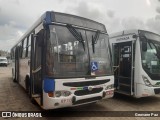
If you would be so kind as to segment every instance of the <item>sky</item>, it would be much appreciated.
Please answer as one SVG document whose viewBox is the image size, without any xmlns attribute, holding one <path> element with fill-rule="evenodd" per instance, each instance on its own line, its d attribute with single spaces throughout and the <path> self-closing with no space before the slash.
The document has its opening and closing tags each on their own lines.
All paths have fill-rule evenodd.
<svg viewBox="0 0 160 120">
<path fill-rule="evenodd" d="M 160 34 L 160 0 L 0 0 L 0 50 L 10 51 L 11 48 L 18 40 L 32 25 L 45 11 L 53 11 L 67 13 L 84 17 L 103 23 L 106 27 L 108 34 L 124 30 L 131 29 L 142 29 L 151 31 Z"/>
</svg>

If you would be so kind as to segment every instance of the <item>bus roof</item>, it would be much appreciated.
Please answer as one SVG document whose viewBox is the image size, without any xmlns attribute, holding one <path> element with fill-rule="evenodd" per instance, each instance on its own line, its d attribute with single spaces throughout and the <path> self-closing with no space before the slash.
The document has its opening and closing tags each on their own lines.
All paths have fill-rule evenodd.
<svg viewBox="0 0 160 120">
<path fill-rule="evenodd" d="M 126 30 L 114 33 L 110 34 L 109 35 L 110 39 L 111 38 L 122 36 L 125 35 L 134 34 L 138 35 L 139 33 L 139 31 L 143 31 L 152 33 L 154 33 L 150 31 L 139 29 L 128 29 L 130 30 Z M 154 34 L 158 35 L 159 34 L 155 33 Z"/>
<path fill-rule="evenodd" d="M 42 25 L 47 25 L 52 23 L 53 22 L 58 22 L 62 23 L 71 24 L 83 27 L 99 30 L 107 33 L 107 31 L 105 27 L 106 26 L 101 23 L 94 21 L 93 20 L 78 16 L 64 13 L 57 12 L 51 11 L 46 11 L 30 28 L 19 40 L 13 47 L 13 48 L 22 40 L 31 33 L 32 33 L 35 28 L 42 23 L 44 24 Z"/>
<path fill-rule="evenodd" d="M 116 33 L 109 34 L 109 37 L 112 38 L 125 35 L 134 34 L 138 34 L 139 29 L 128 29 L 130 30 L 125 30 L 118 32 L 114 32 Z"/>
<path fill-rule="evenodd" d="M 64 23 L 71 24 L 79 26 L 88 27 L 86 28 L 96 29 L 102 31 L 107 32 L 104 24 L 100 23 L 90 19 L 74 15 L 64 13 L 56 12 L 51 11 L 52 18 L 54 18 L 54 20 L 52 21 Z"/>
<path fill-rule="evenodd" d="M 138 29 L 129 29 L 131 30 L 126 30 L 119 32 L 110 34 L 109 37 L 110 42 L 111 44 L 114 43 L 120 43 L 129 41 L 133 41 L 137 39 L 136 38 L 136 36 L 142 35 L 146 35 L 145 36 L 151 37 L 151 35 L 154 35 L 155 38 L 155 35 L 158 36 L 157 40 L 159 40 L 160 35 L 156 33 L 154 33 L 150 31 Z M 133 35 L 137 35 L 135 36 Z"/>
</svg>

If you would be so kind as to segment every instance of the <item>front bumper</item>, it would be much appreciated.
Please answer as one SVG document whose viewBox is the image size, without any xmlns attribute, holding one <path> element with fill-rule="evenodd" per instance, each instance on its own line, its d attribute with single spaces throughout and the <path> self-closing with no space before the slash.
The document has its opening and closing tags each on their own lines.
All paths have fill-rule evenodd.
<svg viewBox="0 0 160 120">
<path fill-rule="evenodd" d="M 155 88 L 154 90 L 155 94 L 160 94 L 160 88 Z"/>
</svg>

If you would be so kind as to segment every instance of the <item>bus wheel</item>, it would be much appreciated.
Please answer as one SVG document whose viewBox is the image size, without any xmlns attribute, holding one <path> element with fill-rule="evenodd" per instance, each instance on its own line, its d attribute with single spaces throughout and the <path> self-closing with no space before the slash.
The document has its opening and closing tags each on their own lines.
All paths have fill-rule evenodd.
<svg viewBox="0 0 160 120">
<path fill-rule="evenodd" d="M 17 82 L 15 78 L 13 78 L 13 82 L 17 83 L 15 82 Z"/>
<path fill-rule="evenodd" d="M 31 97 L 30 100 L 32 104 L 36 105 L 37 103 L 33 97 Z"/>
</svg>

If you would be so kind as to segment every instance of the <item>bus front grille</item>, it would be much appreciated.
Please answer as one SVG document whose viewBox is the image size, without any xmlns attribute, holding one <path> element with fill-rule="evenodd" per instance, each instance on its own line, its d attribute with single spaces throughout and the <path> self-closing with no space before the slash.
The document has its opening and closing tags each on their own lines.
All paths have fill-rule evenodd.
<svg viewBox="0 0 160 120">
<path fill-rule="evenodd" d="M 90 81 L 86 81 L 76 82 L 69 82 L 63 83 L 64 86 L 73 87 L 79 87 L 88 86 L 92 86 L 104 84 L 110 81 L 110 79 L 106 79 L 104 80 L 100 80 L 92 81 L 94 80 Z"/>
<path fill-rule="evenodd" d="M 90 92 L 88 89 L 84 90 L 78 90 L 73 93 L 77 96 L 80 96 L 92 94 L 98 93 L 102 91 L 104 89 L 102 88 L 93 88 Z"/>
<path fill-rule="evenodd" d="M 98 97 L 94 97 L 85 99 L 78 100 L 73 103 L 73 105 L 75 105 L 89 102 L 93 102 L 99 100 L 101 100 L 103 98 L 99 96 Z"/>
</svg>

